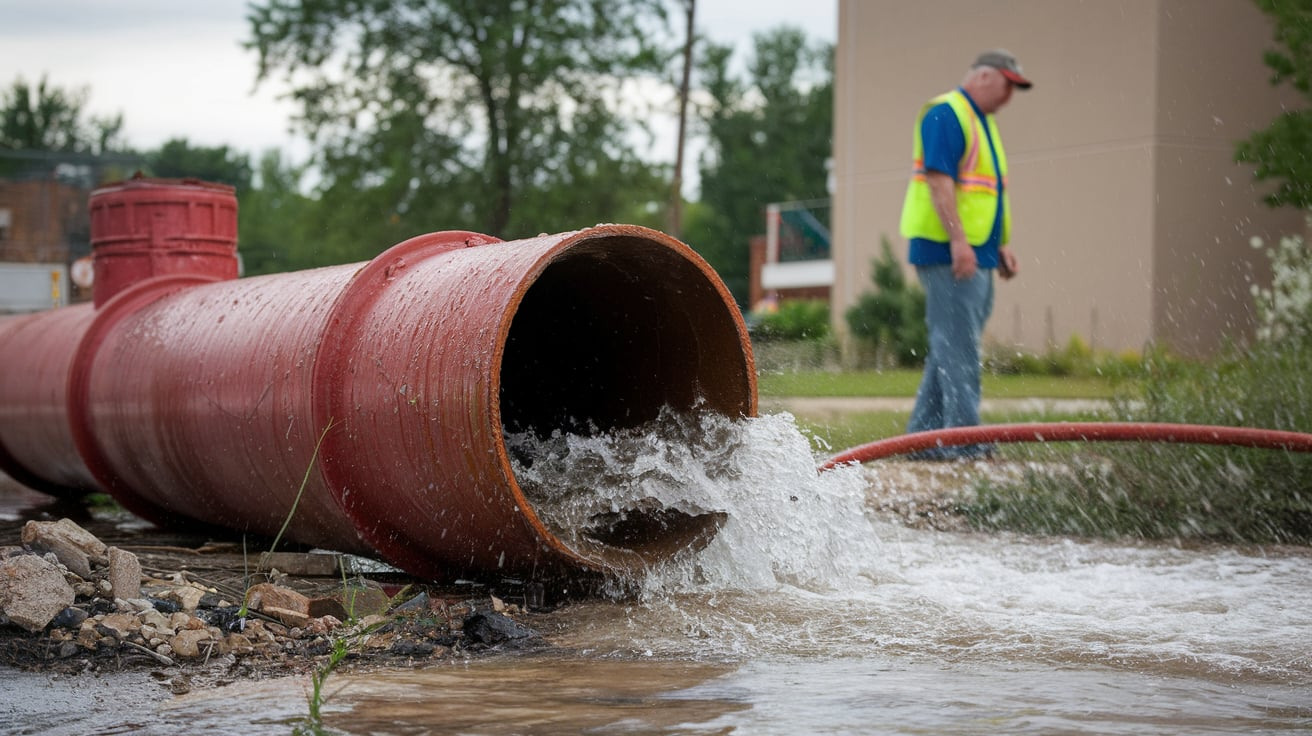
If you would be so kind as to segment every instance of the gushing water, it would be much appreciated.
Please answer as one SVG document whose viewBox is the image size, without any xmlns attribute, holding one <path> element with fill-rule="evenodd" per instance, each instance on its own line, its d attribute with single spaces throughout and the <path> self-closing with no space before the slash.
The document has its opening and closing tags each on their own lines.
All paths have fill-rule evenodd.
<svg viewBox="0 0 1312 736">
<path fill-rule="evenodd" d="M 782 585 L 823 592 L 843 587 L 873 557 L 877 545 L 864 510 L 864 479 L 856 468 L 818 475 L 810 444 L 786 414 L 738 422 L 710 413 L 690 415 L 666 411 L 654 423 L 632 430 L 587 436 L 557 434 L 544 441 L 525 434 L 510 438 L 520 462 L 515 473 L 546 523 L 565 538 L 588 529 L 595 518 L 661 508 L 690 514 L 721 513 L 726 519 L 710 544 L 695 554 L 682 554 L 650 571 L 641 586 L 647 595 L 702 592 L 769 590 Z"/>
<path fill-rule="evenodd" d="M 1312 555 L 1304 548 L 1250 549 L 934 531 L 909 527 L 878 514 L 879 503 L 926 479 L 910 464 L 889 461 L 817 474 L 811 445 L 786 414 L 741 421 L 668 413 L 650 426 L 606 435 L 511 438 L 517 479 L 554 533 L 582 544 L 607 520 L 662 512 L 724 515 L 716 538 L 644 573 L 633 596 L 576 603 L 526 620 L 554 644 L 542 655 L 486 659 L 389 671 L 334 675 L 328 720 L 335 733 L 364 733 L 1051 734 L 1305 733 L 1312 724 L 1312 659 L 1306 637 L 1312 626 Z M 303 708 L 305 681 L 294 678 L 203 690 L 159 704 L 147 725 L 134 707 L 113 724 L 89 704 L 83 717 L 67 704 L 102 700 L 86 683 L 40 682 L 40 697 L 24 698 L 12 721 L 28 734 L 34 717 L 51 733 L 284 733 Z M 941 466 L 935 478 L 968 475 L 960 466 Z M 0 691 L 19 678 L 0 670 Z M 969 472 L 1002 473 L 979 465 Z"/>
<path fill-rule="evenodd" d="M 711 657 L 833 657 L 902 655 L 923 658 L 1067 666 L 1092 664 L 1163 673 L 1187 672 L 1208 677 L 1261 676 L 1312 681 L 1312 658 L 1299 633 L 1312 630 L 1312 563 L 1298 550 L 1183 549 L 1176 546 L 917 530 L 875 517 L 869 501 L 896 483 L 897 463 L 819 472 L 811 443 L 786 413 L 741 421 L 667 413 L 651 426 L 607 435 L 558 435 L 541 442 L 516 436 L 517 454 L 533 458 L 516 471 L 554 528 L 584 528 L 594 516 L 659 505 L 691 513 L 722 512 L 727 518 L 711 543 L 648 572 L 635 604 L 597 609 L 601 621 L 587 624 L 588 647 L 617 654 Z"/>
</svg>

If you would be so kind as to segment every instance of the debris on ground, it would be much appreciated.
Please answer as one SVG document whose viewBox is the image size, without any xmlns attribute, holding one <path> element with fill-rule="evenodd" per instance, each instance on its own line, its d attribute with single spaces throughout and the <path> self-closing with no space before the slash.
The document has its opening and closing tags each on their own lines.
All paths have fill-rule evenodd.
<svg viewBox="0 0 1312 736">
<path fill-rule="evenodd" d="M 169 545 L 156 538 L 151 544 L 109 544 L 67 517 L 51 521 L 27 520 L 14 540 L 14 524 L 0 526 L 0 665 L 57 672 L 114 671 L 136 666 L 170 669 L 170 688 L 185 693 L 203 672 L 211 683 L 230 677 L 271 676 L 309 670 L 341 641 L 347 642 L 351 662 L 417 663 L 496 650 L 520 650 L 544 645 L 540 634 L 515 617 L 527 616 L 526 605 L 508 602 L 477 585 L 455 591 L 410 580 L 390 570 L 378 576 L 344 572 L 347 556 L 314 552 L 262 556 L 254 572 L 233 544 Z M 318 574 L 292 576 L 271 564 Z"/>
</svg>

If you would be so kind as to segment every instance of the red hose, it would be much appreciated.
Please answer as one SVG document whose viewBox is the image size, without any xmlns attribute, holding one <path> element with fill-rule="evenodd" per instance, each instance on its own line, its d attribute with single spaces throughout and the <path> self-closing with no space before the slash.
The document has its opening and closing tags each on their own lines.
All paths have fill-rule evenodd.
<svg viewBox="0 0 1312 736">
<path fill-rule="evenodd" d="M 932 448 L 987 443 L 1051 442 L 1062 441 L 1109 442 L 1124 441 L 1224 445 L 1303 452 L 1312 452 L 1312 434 L 1288 431 L 1220 426 L 1156 423 L 1079 422 L 1075 423 L 1036 423 L 985 425 L 925 431 L 893 437 L 850 448 L 827 460 L 820 468 L 822 472 L 842 464 L 861 463 L 890 456 Z"/>
</svg>

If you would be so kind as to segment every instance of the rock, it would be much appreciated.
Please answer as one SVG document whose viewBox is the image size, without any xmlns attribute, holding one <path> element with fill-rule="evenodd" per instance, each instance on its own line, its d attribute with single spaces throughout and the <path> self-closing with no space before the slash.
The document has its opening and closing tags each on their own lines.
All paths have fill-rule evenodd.
<svg viewBox="0 0 1312 736">
<path fill-rule="evenodd" d="M 239 653 L 244 654 L 252 652 L 254 648 L 252 641 L 247 637 L 240 633 L 231 633 L 220 642 L 219 649 L 220 654 Z"/>
<path fill-rule="evenodd" d="M 247 599 L 248 606 L 289 626 L 303 626 L 313 618 L 310 614 L 310 601 L 308 597 L 289 588 L 267 583 L 254 585 L 248 592 Z"/>
<path fill-rule="evenodd" d="M 197 658 L 208 652 L 210 643 L 215 641 L 207 629 L 181 631 L 169 640 L 168 645 L 176 656 L 182 658 Z"/>
<path fill-rule="evenodd" d="M 195 611 L 201 600 L 208 592 L 190 585 L 182 585 L 162 592 L 158 597 L 163 600 L 172 602 L 178 605 L 181 611 Z"/>
<path fill-rule="evenodd" d="M 424 641 L 414 641 L 401 639 L 393 642 L 389 650 L 392 655 L 404 657 L 429 657 L 435 652 L 437 648 L 434 644 Z"/>
<path fill-rule="evenodd" d="M 114 597 L 128 600 L 141 598 L 141 565 L 136 555 L 131 552 L 115 547 L 109 547 L 107 552 L 109 573 L 108 578 Z"/>
<path fill-rule="evenodd" d="M 540 634 L 504 615 L 493 612 L 487 613 L 476 612 L 465 619 L 462 628 L 464 637 L 468 643 L 489 646 L 508 644 L 515 648 L 540 640 Z"/>
<path fill-rule="evenodd" d="M 396 607 L 396 612 L 425 612 L 429 610 L 430 606 L 430 598 L 426 592 L 422 592 Z"/>
<path fill-rule="evenodd" d="M 70 571 L 85 579 L 91 577 L 91 556 L 105 556 L 107 549 L 106 545 L 93 535 L 67 518 L 52 522 L 28 521 L 22 529 L 21 540 L 24 545 L 36 551 L 54 553 Z"/>
<path fill-rule="evenodd" d="M 172 633 L 171 621 L 170 617 L 152 608 L 139 614 L 143 626 L 147 625 L 151 626 L 160 631 L 168 630 Z"/>
<path fill-rule="evenodd" d="M 132 633 L 139 631 L 141 624 L 136 615 L 131 613 L 113 613 L 105 616 L 99 622 L 99 628 L 101 635 L 111 635 L 120 640 L 127 638 Z"/>
<path fill-rule="evenodd" d="M 74 591 L 57 567 L 35 555 L 25 555 L 0 560 L 0 609 L 11 622 L 31 632 L 40 631 L 62 611 L 74 603 Z"/>
<path fill-rule="evenodd" d="M 74 606 L 70 606 L 65 608 L 58 614 L 54 618 L 51 622 L 54 626 L 70 630 L 79 628 L 89 615 L 85 610 Z"/>
<path fill-rule="evenodd" d="M 385 613 L 390 609 L 391 599 L 381 588 L 369 586 L 357 586 L 353 585 L 337 592 L 332 596 L 312 599 L 309 603 L 308 614 L 313 618 L 329 615 L 343 621 Z"/>
</svg>

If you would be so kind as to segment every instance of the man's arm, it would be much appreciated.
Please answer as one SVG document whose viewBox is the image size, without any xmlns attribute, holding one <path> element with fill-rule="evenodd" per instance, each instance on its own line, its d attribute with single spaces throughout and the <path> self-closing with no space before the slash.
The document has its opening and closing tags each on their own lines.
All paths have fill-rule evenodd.
<svg viewBox="0 0 1312 736">
<path fill-rule="evenodd" d="M 955 182 L 949 174 L 931 170 L 924 173 L 930 189 L 932 202 L 938 216 L 949 236 L 953 275 L 957 280 L 971 279 L 977 271 L 978 263 L 974 249 L 967 240 L 958 212 L 956 202 Z"/>
</svg>

